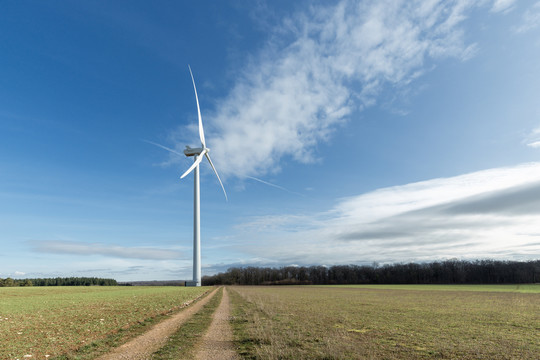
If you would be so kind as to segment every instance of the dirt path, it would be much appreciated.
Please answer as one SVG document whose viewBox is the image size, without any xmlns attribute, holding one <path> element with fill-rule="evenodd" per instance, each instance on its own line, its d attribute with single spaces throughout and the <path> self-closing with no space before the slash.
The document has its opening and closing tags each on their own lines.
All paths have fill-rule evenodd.
<svg viewBox="0 0 540 360">
<path fill-rule="evenodd" d="M 213 359 L 230 360 L 240 359 L 235 350 L 234 351 L 232 330 L 229 323 L 230 311 L 230 303 L 226 288 L 223 288 L 223 297 L 219 306 L 214 314 L 212 323 L 202 340 L 197 353 L 196 359 L 201 360 L 209 360 Z"/>
<path fill-rule="evenodd" d="M 218 289 L 215 289 L 203 299 L 188 307 L 172 317 L 155 325 L 152 329 L 136 338 L 106 354 L 98 358 L 98 360 L 116 360 L 120 359 L 139 360 L 149 359 L 152 353 L 161 348 L 166 342 L 169 336 L 173 334 L 179 327 L 182 324 L 205 305 L 216 293 Z"/>
</svg>

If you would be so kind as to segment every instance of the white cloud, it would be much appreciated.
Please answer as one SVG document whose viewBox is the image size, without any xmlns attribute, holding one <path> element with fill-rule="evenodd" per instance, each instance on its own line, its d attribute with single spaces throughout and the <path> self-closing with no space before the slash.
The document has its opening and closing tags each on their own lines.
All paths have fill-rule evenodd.
<svg viewBox="0 0 540 360">
<path fill-rule="evenodd" d="M 491 9 L 492 12 L 508 12 L 512 10 L 515 4 L 516 0 L 495 0 Z"/>
<path fill-rule="evenodd" d="M 57 254 L 67 254 L 88 256 L 97 255 L 119 258 L 136 259 L 169 260 L 182 258 L 181 253 L 175 250 L 160 249 L 141 247 L 128 247 L 105 244 L 68 241 L 54 241 L 45 240 L 41 241 L 29 241 L 34 251 Z"/>
<path fill-rule="evenodd" d="M 516 27 L 515 32 L 520 33 L 524 33 L 534 29 L 540 26 L 540 1 L 535 3 L 535 4 L 525 11 L 522 17 L 522 23 L 520 26 Z"/>
<path fill-rule="evenodd" d="M 255 244 L 243 244 L 240 248 L 256 257 L 264 253 L 268 263 L 277 264 L 296 263 L 300 261 L 304 264 L 328 264 L 377 261 L 384 262 L 433 260 L 440 258 L 503 258 L 508 259 L 537 258 L 540 251 L 540 163 L 531 163 L 512 167 L 486 170 L 449 178 L 443 178 L 381 189 L 362 195 L 344 199 L 332 209 L 321 214 L 257 217 L 238 227 L 240 237 L 261 240 Z"/>
<path fill-rule="evenodd" d="M 524 143 L 529 147 L 536 148 L 540 148 L 540 127 L 534 129 L 528 134 L 524 140 Z"/>
<path fill-rule="evenodd" d="M 189 279 L 192 277 L 192 262 L 190 254 L 185 260 L 173 259 L 152 259 L 109 257 L 100 257 L 80 255 L 76 253 L 65 256 L 59 262 L 58 257 L 52 257 L 47 253 L 42 254 L 33 254 L 29 256 L 35 260 L 24 264 L 25 277 L 30 278 L 65 277 L 78 277 L 83 276 L 94 277 L 113 278 L 119 281 L 146 280 L 156 280 Z"/>
<path fill-rule="evenodd" d="M 431 207 L 440 204 L 448 203 L 484 193 L 499 191 L 517 186 L 523 185 L 540 180 L 540 164 L 532 163 L 509 168 L 490 169 L 450 178 L 442 178 L 382 189 L 363 195 L 355 197 L 342 201 L 337 209 L 343 218 L 350 218 L 354 220 L 361 219 L 365 222 L 369 222 L 403 213 Z"/>
<path fill-rule="evenodd" d="M 314 150 L 317 143 L 328 140 L 335 128 L 344 122 L 352 112 L 374 104 L 382 87 L 386 85 L 397 87 L 405 86 L 423 73 L 427 59 L 453 57 L 465 60 L 475 55 L 477 46 L 473 44 L 465 45 L 459 24 L 466 18 L 466 12 L 472 5 L 467 1 L 390 1 L 341 1 L 336 6 L 314 7 L 308 12 L 285 20 L 275 32 L 280 34 L 257 55 L 242 73 L 228 96 L 218 103 L 214 114 L 207 117 L 209 146 L 216 150 L 212 155 L 219 170 L 225 176 L 254 176 L 280 170 L 280 160 L 289 157 L 299 162 L 307 163 L 317 160 Z M 278 41 L 284 42 L 290 40 L 285 46 Z"/>
</svg>

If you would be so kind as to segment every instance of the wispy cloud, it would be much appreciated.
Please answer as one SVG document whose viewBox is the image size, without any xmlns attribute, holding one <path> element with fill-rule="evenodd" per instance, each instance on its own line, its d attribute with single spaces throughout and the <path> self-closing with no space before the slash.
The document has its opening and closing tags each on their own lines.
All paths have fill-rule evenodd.
<svg viewBox="0 0 540 360">
<path fill-rule="evenodd" d="M 524 12 L 522 16 L 522 24 L 515 28 L 515 32 L 520 33 L 524 33 L 536 28 L 540 26 L 540 0 Z"/>
<path fill-rule="evenodd" d="M 283 20 L 271 42 L 250 62 L 239 76 L 229 95 L 218 103 L 214 114 L 208 115 L 210 146 L 216 150 L 214 155 L 216 164 L 224 176 L 255 176 L 280 170 L 281 159 L 288 158 L 304 163 L 317 161 L 316 144 L 329 139 L 336 127 L 345 122 L 353 112 L 374 104 L 383 86 L 389 85 L 397 88 L 406 86 L 426 71 L 426 62 L 431 58 L 454 57 L 463 61 L 475 55 L 476 44 L 465 44 L 460 26 L 472 4 L 467 1 L 351 1 L 345 0 L 333 5 L 313 7 L 308 12 L 295 15 Z"/>
<path fill-rule="evenodd" d="M 540 127 L 536 127 L 538 128 L 533 129 L 525 138 L 523 142 L 529 147 L 536 148 L 540 148 Z"/>
<path fill-rule="evenodd" d="M 182 257 L 181 253 L 175 250 L 158 249 L 154 248 L 138 247 L 127 247 L 96 243 L 89 243 L 69 241 L 56 241 L 48 240 L 36 241 L 29 241 L 29 243 L 35 252 L 40 252 L 58 254 L 67 254 L 87 256 L 97 255 L 120 258 L 133 259 L 158 260 L 165 260 L 178 259 Z"/>
<path fill-rule="evenodd" d="M 508 12 L 512 10 L 515 4 L 516 0 L 495 0 L 493 3 L 491 10 L 493 12 Z"/>
<path fill-rule="evenodd" d="M 262 217 L 255 218 L 238 227 L 239 236 L 261 239 L 253 248 L 253 256 L 264 253 L 266 258 L 281 264 L 304 262 L 316 264 L 381 261 L 432 260 L 438 258 L 535 258 L 540 252 L 540 163 L 532 163 L 506 168 L 491 169 L 449 178 L 441 178 L 382 189 L 342 200 L 332 209 L 324 213 Z M 249 253 L 251 245 L 243 246 Z"/>
</svg>

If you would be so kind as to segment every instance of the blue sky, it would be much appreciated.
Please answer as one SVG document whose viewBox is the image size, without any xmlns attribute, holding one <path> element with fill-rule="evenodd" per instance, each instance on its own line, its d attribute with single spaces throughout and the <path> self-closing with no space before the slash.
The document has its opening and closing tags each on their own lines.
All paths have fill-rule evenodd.
<svg viewBox="0 0 540 360">
<path fill-rule="evenodd" d="M 192 68 L 197 85 L 207 144 L 230 198 L 227 203 L 208 165 L 201 166 L 202 246 L 203 276 L 235 266 L 256 266 L 361 264 L 484 258 L 511 260 L 539 259 L 540 248 L 540 1 L 246 1 L 225 2 L 125 1 L 4 1 L 0 20 L 0 277 L 99 276 L 124 280 L 189 279 L 192 275 L 192 177 L 178 179 L 192 161 L 145 142 L 154 142 L 181 152 L 185 145 L 198 146 L 197 111 L 188 65 Z"/>
</svg>

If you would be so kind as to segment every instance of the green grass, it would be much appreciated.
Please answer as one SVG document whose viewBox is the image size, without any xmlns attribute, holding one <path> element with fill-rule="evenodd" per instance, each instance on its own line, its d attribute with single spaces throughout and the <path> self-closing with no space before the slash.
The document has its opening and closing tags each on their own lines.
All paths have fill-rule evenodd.
<svg viewBox="0 0 540 360">
<path fill-rule="evenodd" d="M 233 326 L 237 342 L 246 358 L 261 359 L 423 359 L 427 358 L 470 359 L 536 359 L 540 350 L 540 297 L 537 293 L 499 292 L 480 290 L 474 291 L 452 288 L 440 292 L 443 288 L 419 287 L 339 287 L 233 287 L 230 292 L 234 315 Z"/>
<path fill-rule="evenodd" d="M 198 342 L 205 333 L 211 324 L 214 312 L 221 302 L 223 293 L 222 287 L 215 296 L 200 310 L 196 314 L 180 327 L 180 329 L 168 339 L 167 343 L 159 350 L 152 355 L 151 359 L 156 360 L 166 360 L 193 359 L 195 355 L 194 352 Z"/>
<path fill-rule="evenodd" d="M 94 353 L 106 350 L 145 330 L 150 324 L 180 309 L 183 303 L 190 301 L 206 292 L 208 288 L 162 287 L 36 287 L 32 288 L 0 288 L 0 355 L 0 359 L 21 359 L 26 355 L 30 355 L 34 358 L 44 359 L 48 354 L 50 360 L 54 357 L 76 359 L 91 358 Z"/>
<path fill-rule="evenodd" d="M 152 326 L 168 317 L 168 313 L 164 315 L 160 314 L 155 317 L 146 319 L 135 324 L 127 329 L 121 329 L 117 332 L 110 333 L 104 338 L 95 341 L 74 350 L 68 351 L 61 355 L 48 358 L 51 360 L 87 360 L 94 359 L 99 356 L 107 353 L 113 350 L 113 348 L 120 346 L 133 338 L 140 335 L 149 330 Z"/>
<path fill-rule="evenodd" d="M 259 339 L 251 335 L 251 331 L 255 325 L 255 317 L 259 318 L 264 315 L 253 302 L 246 301 L 235 291 L 229 291 L 229 297 L 232 305 L 231 312 L 231 317 L 230 324 L 234 334 L 235 346 L 239 355 L 245 359 L 256 359 L 256 346 L 260 343 Z"/>
<path fill-rule="evenodd" d="M 489 285 L 409 285 L 390 285 L 383 284 L 379 285 L 315 285 L 312 287 L 324 287 L 353 288 L 378 289 L 403 290 L 422 290 L 457 291 L 468 291 L 507 292 L 530 293 L 540 294 L 540 284 L 517 284 Z"/>
</svg>

